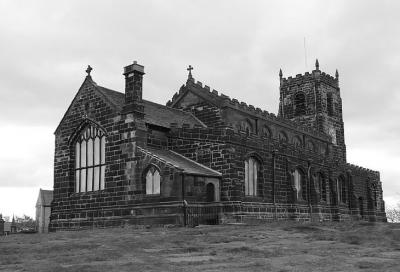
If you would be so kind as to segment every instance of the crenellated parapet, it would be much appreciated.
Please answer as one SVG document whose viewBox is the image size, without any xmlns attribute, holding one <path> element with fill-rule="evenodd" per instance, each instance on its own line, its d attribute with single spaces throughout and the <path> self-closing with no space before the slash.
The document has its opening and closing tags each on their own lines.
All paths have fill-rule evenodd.
<svg viewBox="0 0 400 272">
<path fill-rule="evenodd" d="M 349 172 L 350 171 L 353 174 L 360 176 L 364 176 L 373 177 L 377 179 L 378 180 L 380 180 L 380 172 L 378 171 L 373 170 L 356 165 L 349 163 L 348 162 L 345 166 Z"/>
<path fill-rule="evenodd" d="M 339 82 L 338 78 L 336 78 L 330 75 L 325 73 L 318 70 L 314 70 L 310 73 L 305 71 L 305 74 L 297 74 L 296 77 L 281 78 L 281 88 L 289 88 L 304 84 L 312 81 L 321 82 L 331 86 L 334 87 L 338 88 L 339 86 Z"/>
<path fill-rule="evenodd" d="M 313 137 L 315 137 L 325 141 L 330 141 L 330 137 L 324 133 L 319 132 L 311 127 L 304 126 L 299 122 L 280 117 L 274 114 L 255 106 L 238 100 L 234 98 L 231 98 L 227 95 L 223 93 L 218 92 L 217 90 L 213 89 L 199 81 L 196 82 L 194 78 L 187 81 L 186 85 L 182 85 L 179 91 L 174 94 L 171 100 L 167 102 L 166 106 L 174 106 L 189 88 L 193 88 L 198 91 L 199 95 L 203 95 L 207 97 L 213 103 L 220 108 L 227 107 L 233 108 L 259 118 L 272 122 L 290 129 L 295 130 Z"/>
</svg>

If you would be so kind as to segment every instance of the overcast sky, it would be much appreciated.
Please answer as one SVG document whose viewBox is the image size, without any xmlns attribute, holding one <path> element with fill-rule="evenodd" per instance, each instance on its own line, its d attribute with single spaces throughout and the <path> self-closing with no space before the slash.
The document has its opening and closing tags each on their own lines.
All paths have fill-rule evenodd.
<svg viewBox="0 0 400 272">
<path fill-rule="evenodd" d="M 39 188 L 53 189 L 53 173 L 54 131 L 71 101 L 84 79 L 86 66 L 93 66 L 92 77 L 100 85 L 119 91 L 124 89 L 123 67 L 136 60 L 145 67 L 143 97 L 164 105 L 187 79 L 187 65 L 192 64 L 194 78 L 225 94 L 274 113 L 278 111 L 279 91 L 278 71 L 281 67 L 285 78 L 314 69 L 315 58 L 319 59 L 320 69 L 332 75 L 339 69 L 348 161 L 369 168 L 380 171 L 386 203 L 391 206 L 400 201 L 400 80 L 400 1 L 187 1 L 10 1 L 0 0 L 0 214 L 33 215 Z"/>
</svg>

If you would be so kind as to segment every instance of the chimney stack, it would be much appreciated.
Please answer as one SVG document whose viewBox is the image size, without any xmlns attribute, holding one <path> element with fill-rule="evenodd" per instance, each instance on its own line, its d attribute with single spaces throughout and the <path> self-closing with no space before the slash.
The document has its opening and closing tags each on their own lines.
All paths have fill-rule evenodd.
<svg viewBox="0 0 400 272">
<path fill-rule="evenodd" d="M 143 79 L 144 71 L 144 66 L 138 64 L 135 60 L 132 64 L 124 67 L 124 71 L 123 75 L 125 76 L 125 103 L 123 109 L 123 113 L 127 114 L 128 113 L 133 113 L 136 117 L 140 118 L 144 118 L 144 108 L 142 98 Z"/>
</svg>

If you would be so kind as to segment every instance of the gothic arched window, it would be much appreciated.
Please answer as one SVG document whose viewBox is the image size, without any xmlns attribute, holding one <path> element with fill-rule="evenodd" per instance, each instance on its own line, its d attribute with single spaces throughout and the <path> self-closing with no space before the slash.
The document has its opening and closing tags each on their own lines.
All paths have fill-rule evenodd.
<svg viewBox="0 0 400 272">
<path fill-rule="evenodd" d="M 106 138 L 103 131 L 93 126 L 90 125 L 83 129 L 78 137 L 75 144 L 75 193 L 103 190 L 105 187 L 104 175 L 105 177 L 105 146 Z"/>
<path fill-rule="evenodd" d="M 327 102 L 327 108 L 328 116 L 333 116 L 335 115 L 334 104 L 333 94 L 332 93 L 328 93 L 327 95 L 327 99 L 326 104 Z"/>
<path fill-rule="evenodd" d="M 266 126 L 265 125 L 262 129 L 262 136 L 267 137 L 265 138 L 269 138 L 271 137 L 271 133 L 270 129 Z"/>
<path fill-rule="evenodd" d="M 301 147 L 302 143 L 301 145 L 301 141 L 300 138 L 296 136 L 297 137 L 294 137 L 292 142 L 295 147 Z"/>
<path fill-rule="evenodd" d="M 257 186 L 258 176 L 259 164 L 258 162 L 255 158 L 251 157 L 245 161 L 245 195 L 254 196 L 258 195 L 257 194 Z"/>
<path fill-rule="evenodd" d="M 251 123 L 247 120 L 246 121 L 242 121 L 241 124 L 241 130 L 245 132 L 246 132 L 247 135 L 251 135 L 249 134 L 253 132 L 253 131 Z"/>
<path fill-rule="evenodd" d="M 145 176 L 146 180 L 146 194 L 160 194 L 160 173 L 156 167 L 152 166 L 150 168 L 149 167 Z"/>
<path fill-rule="evenodd" d="M 288 138 L 284 132 L 282 130 L 280 133 L 279 131 L 278 137 L 279 141 L 283 143 L 287 143 L 288 142 Z"/>
<path fill-rule="evenodd" d="M 304 93 L 300 92 L 295 95 L 294 102 L 295 116 L 304 115 L 306 114 L 306 99 Z"/>
<path fill-rule="evenodd" d="M 307 149 L 311 151 L 314 151 L 315 149 L 314 143 L 312 141 L 308 141 L 307 144 Z"/>
<path fill-rule="evenodd" d="M 302 200 L 306 198 L 303 196 L 304 192 L 303 191 L 304 184 L 304 179 L 302 174 L 300 170 L 296 169 L 295 170 L 293 174 L 294 188 L 295 186 L 296 192 L 297 200 Z"/>
</svg>

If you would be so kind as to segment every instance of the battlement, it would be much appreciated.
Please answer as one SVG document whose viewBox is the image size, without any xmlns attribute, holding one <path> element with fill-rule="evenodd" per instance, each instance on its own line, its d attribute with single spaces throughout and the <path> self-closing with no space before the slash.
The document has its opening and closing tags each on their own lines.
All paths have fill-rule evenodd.
<svg viewBox="0 0 400 272">
<path fill-rule="evenodd" d="M 378 179 L 380 178 L 380 174 L 379 171 L 377 171 L 366 168 L 356 165 L 349 163 L 347 163 L 346 166 L 348 169 L 349 170 L 353 173 L 364 176 L 365 175 L 369 175 L 374 177 Z"/>
<path fill-rule="evenodd" d="M 319 70 L 314 70 L 310 73 L 305 71 L 305 74 L 297 74 L 296 77 L 281 78 L 281 87 L 285 88 L 304 84 L 305 83 L 315 81 L 324 83 L 334 87 L 339 87 L 339 82 L 338 77 L 334 77 L 326 73 Z"/>
<path fill-rule="evenodd" d="M 309 127 L 304 126 L 298 122 L 290 120 L 277 116 L 274 114 L 253 105 L 249 105 L 246 103 L 230 97 L 213 89 L 206 85 L 203 86 L 203 83 L 199 81 L 196 82 L 194 78 L 187 81 L 186 88 L 190 85 L 200 90 L 205 94 L 209 96 L 220 106 L 228 106 L 243 111 L 260 118 L 268 120 L 272 122 L 281 124 L 289 128 L 309 135 L 313 137 L 319 138 L 325 141 L 330 141 L 330 137 L 325 134 L 315 130 Z M 168 101 L 166 105 L 170 106 L 179 99 L 179 98 L 185 91 L 185 85 L 182 85 L 179 91 L 173 95 L 172 100 Z"/>
</svg>

